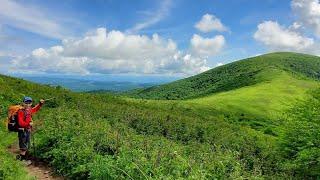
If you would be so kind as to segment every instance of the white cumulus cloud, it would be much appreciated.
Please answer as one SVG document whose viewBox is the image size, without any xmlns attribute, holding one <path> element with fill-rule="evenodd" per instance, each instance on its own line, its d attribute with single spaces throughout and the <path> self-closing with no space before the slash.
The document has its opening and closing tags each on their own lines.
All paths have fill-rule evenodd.
<svg viewBox="0 0 320 180">
<path fill-rule="evenodd" d="M 291 0 L 291 7 L 293 12 L 296 16 L 296 20 L 288 27 L 281 25 L 277 22 L 273 21 L 266 21 L 258 25 L 257 30 L 254 35 L 255 40 L 259 41 L 273 51 L 290 51 L 306 53 L 317 55 L 320 55 L 320 48 L 319 50 L 320 43 L 318 37 L 320 37 L 320 4 L 319 0 Z"/>
<path fill-rule="evenodd" d="M 318 37 L 320 37 L 320 4 L 319 0 L 292 0 L 291 5 L 293 11 L 297 16 L 299 21 L 305 26 L 311 28 Z"/>
<path fill-rule="evenodd" d="M 208 14 L 204 14 L 206 15 L 203 15 L 201 20 L 195 24 L 195 29 L 196 27 L 199 31 L 203 32 L 220 31 L 218 32 L 228 31 L 228 28 L 223 25 L 221 21 L 216 17 L 214 15 Z"/>
<path fill-rule="evenodd" d="M 297 32 L 293 31 L 288 28 L 284 27 L 273 21 L 266 21 L 258 25 L 258 29 L 255 33 L 254 36 L 255 40 L 261 42 L 273 50 L 283 50 L 288 51 L 301 50 L 305 50 L 313 46 L 315 41 L 311 38 L 306 37 Z"/>
<path fill-rule="evenodd" d="M 204 38 L 199 35 L 196 34 L 195 33 L 190 41 L 191 47 L 192 52 L 197 55 L 202 57 L 211 56 L 215 55 L 221 51 L 225 44 L 225 40 L 224 36 L 220 35 L 218 35 L 212 38 Z"/>
<path fill-rule="evenodd" d="M 213 55 L 219 52 L 225 42 L 223 36 L 217 36 L 211 39 L 205 39 L 195 34 L 191 41 L 192 51 L 188 52 L 184 52 L 178 49 L 176 43 L 170 39 L 164 39 L 156 34 L 151 36 L 126 34 L 120 31 L 108 31 L 104 28 L 99 28 L 94 31 L 88 33 L 82 37 L 75 39 L 64 39 L 60 45 L 47 48 L 40 48 L 36 49 L 28 55 L 12 59 L 12 70 L 35 71 L 51 73 L 78 73 L 82 74 L 97 73 L 107 74 L 112 73 L 163 74 L 195 74 L 210 69 L 207 65 L 207 58 L 201 55 Z"/>
</svg>

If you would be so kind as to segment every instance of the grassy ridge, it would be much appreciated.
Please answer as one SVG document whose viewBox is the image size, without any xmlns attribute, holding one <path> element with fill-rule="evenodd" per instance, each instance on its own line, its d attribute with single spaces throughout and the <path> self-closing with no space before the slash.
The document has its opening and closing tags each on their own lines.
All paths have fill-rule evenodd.
<svg viewBox="0 0 320 180">
<path fill-rule="evenodd" d="M 220 111 L 226 111 L 236 113 L 242 112 L 244 113 L 253 115 L 257 117 L 267 117 L 271 119 L 274 119 L 281 116 L 284 111 L 294 105 L 298 100 L 302 100 L 306 97 L 306 93 L 312 89 L 318 88 L 320 84 L 316 81 L 308 79 L 304 79 L 293 76 L 284 71 L 279 71 L 273 70 L 273 74 L 277 77 L 272 78 L 272 80 L 263 82 L 255 85 L 241 88 L 236 90 L 224 92 L 216 94 L 201 98 L 193 99 L 185 101 L 185 103 L 190 103 L 202 108 L 208 108 L 213 107 Z M 267 74 L 271 74 L 269 71 Z"/>
<path fill-rule="evenodd" d="M 160 104 L 169 107 L 173 104 L 181 109 L 186 109 L 186 113 L 192 113 L 207 119 L 213 118 L 214 119 L 219 118 L 224 119 L 229 122 L 236 123 L 249 126 L 254 129 L 270 134 L 275 135 L 282 131 L 278 129 L 285 112 L 295 105 L 296 103 L 309 97 L 308 92 L 312 90 L 320 87 L 320 83 L 308 78 L 293 75 L 285 71 L 279 70 L 272 70 L 272 72 L 265 72 L 269 74 L 274 74 L 272 80 L 250 86 L 245 87 L 230 91 L 223 92 L 211 95 L 205 97 L 179 101 L 179 100 L 170 101 L 166 100 L 138 100 L 132 99 L 132 101 L 138 101 L 142 105 L 152 107 L 156 107 Z"/>
<path fill-rule="evenodd" d="M 138 98 L 155 99 L 187 99 L 205 96 L 215 93 L 227 91 L 243 87 L 252 85 L 270 80 L 275 76 L 272 74 L 266 74 L 265 71 L 270 72 L 270 69 L 276 69 L 286 71 L 297 75 L 301 75 L 315 79 L 319 79 L 320 65 L 320 57 L 302 54 L 292 53 L 272 53 L 235 62 L 222 66 L 213 69 L 197 75 L 167 84 L 139 90 L 132 91 L 128 93 L 129 96 Z"/>
</svg>

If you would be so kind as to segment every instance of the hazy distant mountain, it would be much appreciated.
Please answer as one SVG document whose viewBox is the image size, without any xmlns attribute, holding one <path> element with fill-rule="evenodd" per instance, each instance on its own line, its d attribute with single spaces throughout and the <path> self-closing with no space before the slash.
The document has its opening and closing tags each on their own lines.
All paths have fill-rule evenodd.
<svg viewBox="0 0 320 180">
<path fill-rule="evenodd" d="M 90 80 L 86 80 L 71 78 L 49 77 L 43 77 L 33 76 L 35 77 L 29 76 L 31 77 L 23 77 L 23 79 L 29 80 L 37 83 L 53 85 L 53 86 L 57 86 L 59 85 L 71 90 L 79 92 L 80 91 L 93 91 L 97 90 L 118 91 L 125 91 L 138 88 L 143 88 L 150 87 L 158 84 L 156 83 L 150 83 L 128 82 L 108 81 Z"/>
</svg>

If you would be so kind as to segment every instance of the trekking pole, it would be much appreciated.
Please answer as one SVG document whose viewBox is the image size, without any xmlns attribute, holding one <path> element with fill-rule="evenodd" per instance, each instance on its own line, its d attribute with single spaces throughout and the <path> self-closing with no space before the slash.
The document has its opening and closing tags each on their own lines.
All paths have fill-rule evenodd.
<svg viewBox="0 0 320 180">
<path fill-rule="evenodd" d="M 49 101 L 55 99 L 55 97 L 51 97 L 53 98 L 44 99 L 45 101 Z"/>
<path fill-rule="evenodd" d="M 35 144 L 35 140 L 33 136 L 34 136 L 34 133 L 31 133 L 32 142 L 33 150 L 33 158 L 35 161 L 36 155 L 36 149 Z M 33 132 L 32 130 L 31 132 Z"/>
</svg>

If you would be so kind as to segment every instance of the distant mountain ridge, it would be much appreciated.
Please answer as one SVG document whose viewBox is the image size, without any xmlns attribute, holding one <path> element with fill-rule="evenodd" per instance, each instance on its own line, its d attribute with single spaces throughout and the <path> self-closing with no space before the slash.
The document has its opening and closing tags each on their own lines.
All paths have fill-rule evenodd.
<svg viewBox="0 0 320 180">
<path fill-rule="evenodd" d="M 274 72 L 285 71 L 297 76 L 318 80 L 320 79 L 320 57 L 304 54 L 288 52 L 277 52 L 241 60 L 215 68 L 194 76 L 166 84 L 143 89 L 139 89 L 127 92 L 127 95 L 137 98 L 154 99 L 188 99 L 206 96 L 215 93 L 232 90 L 270 80 L 278 73 Z"/>
<path fill-rule="evenodd" d="M 51 85 L 54 86 L 62 86 L 76 92 L 87 92 L 96 91 L 103 92 L 101 91 L 110 92 L 119 92 L 126 91 L 138 88 L 145 88 L 153 86 L 157 84 L 158 83 L 147 83 L 129 82 L 131 81 L 126 82 L 122 81 L 123 82 L 117 81 L 103 81 L 83 79 L 69 78 L 65 78 L 45 77 L 35 76 L 33 77 L 23 77 L 23 79 L 31 81 L 38 83 Z"/>
</svg>

